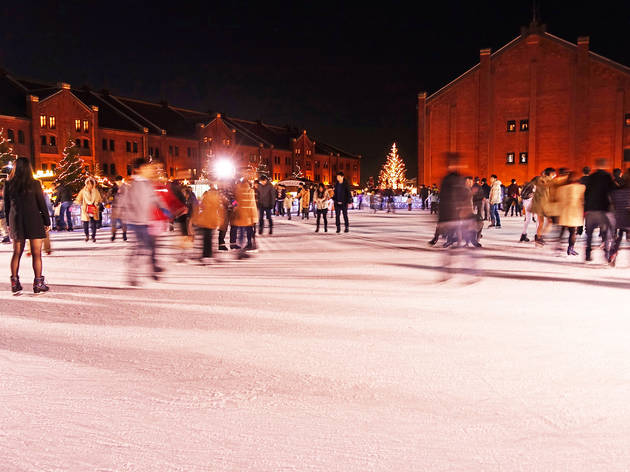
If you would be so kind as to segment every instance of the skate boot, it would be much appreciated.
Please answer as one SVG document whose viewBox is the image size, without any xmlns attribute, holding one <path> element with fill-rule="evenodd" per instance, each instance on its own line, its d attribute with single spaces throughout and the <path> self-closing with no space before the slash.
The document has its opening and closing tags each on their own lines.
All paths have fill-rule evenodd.
<svg viewBox="0 0 630 472">
<path fill-rule="evenodd" d="M 20 295 L 22 292 L 23 288 L 20 282 L 19 277 L 20 276 L 15 276 L 14 278 L 13 276 L 10 278 L 11 282 L 11 289 L 13 294 L 16 295 Z"/>
<path fill-rule="evenodd" d="M 45 282 L 43 275 L 42 277 L 37 277 L 34 279 L 33 288 L 34 293 L 37 294 L 49 291 L 49 287 L 45 284 Z"/>
<path fill-rule="evenodd" d="M 530 240 L 528 239 L 526 234 L 522 234 L 520 238 L 519 242 L 530 242 Z"/>
</svg>

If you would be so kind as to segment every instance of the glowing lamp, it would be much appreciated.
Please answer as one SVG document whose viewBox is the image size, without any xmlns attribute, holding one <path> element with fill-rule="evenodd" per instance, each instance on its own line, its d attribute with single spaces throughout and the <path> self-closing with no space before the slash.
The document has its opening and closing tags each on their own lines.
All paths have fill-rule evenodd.
<svg viewBox="0 0 630 472">
<path fill-rule="evenodd" d="M 235 174 L 235 168 L 232 162 L 226 159 L 222 159 L 217 161 L 214 167 L 214 172 L 217 179 L 221 180 L 225 180 L 234 178 Z"/>
</svg>

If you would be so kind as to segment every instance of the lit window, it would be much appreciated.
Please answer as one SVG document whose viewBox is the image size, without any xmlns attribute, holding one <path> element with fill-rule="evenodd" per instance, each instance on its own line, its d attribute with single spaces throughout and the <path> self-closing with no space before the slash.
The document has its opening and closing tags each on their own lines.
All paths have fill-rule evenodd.
<svg viewBox="0 0 630 472">
<path fill-rule="evenodd" d="M 506 156 L 506 164 L 510 164 L 510 165 L 515 163 L 515 153 L 513 152 L 508 152 Z"/>
<path fill-rule="evenodd" d="M 507 122 L 507 132 L 515 132 L 516 130 L 516 121 L 512 120 L 511 120 Z"/>
<path fill-rule="evenodd" d="M 45 115 L 40 115 L 40 124 L 41 128 L 46 128 L 47 124 L 47 119 Z"/>
<path fill-rule="evenodd" d="M 84 132 L 88 132 L 89 128 L 89 124 L 87 120 L 83 120 L 83 130 Z"/>
<path fill-rule="evenodd" d="M 226 141 L 226 145 L 230 146 L 228 145 L 230 145 L 230 141 L 228 138 Z"/>
<path fill-rule="evenodd" d="M 54 136 L 50 136 L 49 139 L 50 146 L 56 146 L 56 137 Z"/>
<path fill-rule="evenodd" d="M 20 144 L 24 144 L 25 142 L 25 136 L 23 131 L 22 130 L 18 130 L 18 143 Z"/>
<path fill-rule="evenodd" d="M 75 119 L 75 130 L 77 131 L 81 131 L 81 120 L 77 119 L 76 121 Z"/>
<path fill-rule="evenodd" d="M 519 164 L 527 164 L 528 162 L 528 153 L 526 152 L 521 152 L 519 155 Z"/>
<path fill-rule="evenodd" d="M 520 123 L 520 131 L 524 132 L 529 130 L 529 124 L 528 120 L 521 120 Z"/>
<path fill-rule="evenodd" d="M 15 141 L 15 137 L 14 130 L 10 129 L 8 129 L 7 132 L 7 137 L 8 141 L 12 143 Z"/>
<path fill-rule="evenodd" d="M 50 116 L 48 119 L 49 127 L 51 129 L 55 129 L 56 127 L 56 119 L 54 116 Z"/>
<path fill-rule="evenodd" d="M 630 127 L 630 113 L 626 113 L 628 114 L 625 114 L 624 122 L 626 127 Z"/>
</svg>

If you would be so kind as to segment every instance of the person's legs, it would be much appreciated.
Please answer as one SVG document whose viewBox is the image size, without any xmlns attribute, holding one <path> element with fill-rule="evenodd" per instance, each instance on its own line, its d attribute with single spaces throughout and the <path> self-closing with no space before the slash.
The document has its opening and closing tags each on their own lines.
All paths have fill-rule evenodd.
<svg viewBox="0 0 630 472">
<path fill-rule="evenodd" d="M 536 235 L 537 239 L 541 239 L 543 234 L 543 231 L 545 223 L 545 218 L 543 214 L 538 212 L 537 217 L 537 228 Z"/>
<path fill-rule="evenodd" d="M 63 202 L 62 205 L 61 216 L 62 214 L 62 223 L 63 221 L 63 217 L 65 216 L 67 223 L 67 227 L 68 231 L 72 231 L 73 229 L 72 217 L 71 212 L 72 202 Z"/>
<path fill-rule="evenodd" d="M 96 239 L 96 234 L 97 224 L 98 222 L 92 217 L 90 217 L 91 232 L 92 236 L 91 236 L 93 241 L 97 240 Z"/>
<path fill-rule="evenodd" d="M 314 231 L 318 232 L 320 227 L 320 222 L 322 214 L 322 210 L 317 210 L 316 221 L 316 230 Z"/>
<path fill-rule="evenodd" d="M 42 254 L 41 254 L 43 239 L 30 239 L 30 247 L 32 255 L 32 265 L 35 278 L 42 278 Z"/>
<path fill-rule="evenodd" d="M 89 221 L 83 221 L 82 223 L 85 236 L 85 240 L 88 241 L 89 239 Z"/>
<path fill-rule="evenodd" d="M 568 227 L 569 232 L 568 247 L 567 253 L 570 255 L 577 255 L 577 254 L 574 250 L 574 248 L 576 240 L 576 232 L 577 228 L 573 227 L 569 228 Z"/>
<path fill-rule="evenodd" d="M 493 204 L 492 207 L 493 220 L 494 220 L 496 227 L 500 227 L 501 223 L 499 211 L 499 204 Z"/>
<path fill-rule="evenodd" d="M 43 240 L 43 248 L 44 250 L 48 255 L 51 254 L 51 246 L 50 235 L 48 231 L 46 232 L 46 236 Z"/>
<path fill-rule="evenodd" d="M 11 274 L 12 277 L 16 277 L 19 275 L 19 271 L 20 261 L 24 250 L 25 244 L 25 240 L 13 240 L 13 253 L 10 264 Z"/>
<path fill-rule="evenodd" d="M 207 258 L 212 257 L 212 251 L 211 247 L 212 243 L 212 230 L 208 228 L 201 228 L 203 245 L 202 254 L 202 258 Z"/>
<path fill-rule="evenodd" d="M 327 232 L 327 214 L 328 210 L 327 209 L 323 209 L 325 210 L 322 210 L 323 219 L 324 223 L 324 231 Z"/>
<path fill-rule="evenodd" d="M 259 234 L 262 234 L 264 227 L 264 221 L 265 209 L 261 207 L 259 209 Z"/>
<path fill-rule="evenodd" d="M 529 199 L 524 201 L 523 205 L 523 209 L 525 212 L 525 217 L 522 234 L 527 235 L 528 229 L 528 227 L 532 219 L 531 208 L 531 200 Z"/>
<path fill-rule="evenodd" d="M 341 206 L 337 204 L 336 203 L 334 207 L 335 209 L 335 220 L 337 231 L 338 232 L 340 232 L 341 222 L 340 223 Z"/>
<path fill-rule="evenodd" d="M 344 223 L 345 228 L 345 232 L 348 232 L 349 230 L 348 210 L 348 206 L 347 205 L 343 205 L 342 208 Z"/>
<path fill-rule="evenodd" d="M 273 229 L 272 210 L 271 208 L 266 208 L 265 211 L 269 226 L 269 234 L 272 234 Z"/>
<path fill-rule="evenodd" d="M 594 230 L 597 226 L 597 222 L 595 216 L 592 211 L 586 214 L 585 228 L 586 232 L 586 246 L 585 253 L 586 261 L 591 261 L 592 245 L 592 238 Z"/>
</svg>

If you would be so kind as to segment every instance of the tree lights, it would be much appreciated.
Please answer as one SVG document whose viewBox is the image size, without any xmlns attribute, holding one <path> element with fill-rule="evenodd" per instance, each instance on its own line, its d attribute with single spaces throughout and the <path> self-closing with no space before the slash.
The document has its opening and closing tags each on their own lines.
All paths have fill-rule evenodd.
<svg viewBox="0 0 630 472">
<path fill-rule="evenodd" d="M 406 167 L 404 162 L 398 153 L 396 143 L 393 143 L 391 150 L 387 157 L 386 161 L 379 174 L 379 187 L 383 189 L 385 188 L 400 189 L 405 188 L 406 178 Z"/>
</svg>

